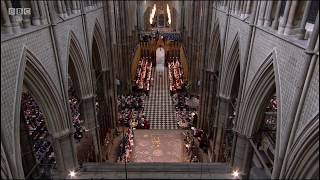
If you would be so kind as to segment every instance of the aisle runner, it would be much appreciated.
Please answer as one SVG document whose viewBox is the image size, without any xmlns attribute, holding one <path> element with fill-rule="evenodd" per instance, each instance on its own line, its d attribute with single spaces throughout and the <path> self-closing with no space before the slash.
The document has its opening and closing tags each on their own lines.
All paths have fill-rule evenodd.
<svg viewBox="0 0 320 180">
<path fill-rule="evenodd" d="M 167 68 L 165 68 L 165 70 L 161 72 L 157 71 L 153 71 L 153 76 L 154 80 L 153 85 L 150 89 L 150 92 L 149 97 L 146 98 L 144 102 L 144 110 L 146 117 L 150 122 L 150 129 L 178 129 L 175 116 L 175 112 L 169 90 L 168 73 Z"/>
</svg>

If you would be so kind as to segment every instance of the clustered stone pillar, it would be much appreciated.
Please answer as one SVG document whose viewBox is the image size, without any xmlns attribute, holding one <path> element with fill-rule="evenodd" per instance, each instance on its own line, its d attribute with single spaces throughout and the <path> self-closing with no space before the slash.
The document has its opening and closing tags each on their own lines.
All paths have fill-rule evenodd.
<svg viewBox="0 0 320 180">
<path fill-rule="evenodd" d="M 243 175 L 241 175 L 243 179 L 248 179 L 249 177 L 253 155 L 253 149 L 250 143 L 248 138 L 245 135 L 239 134 L 236 133 L 234 137 L 234 143 L 233 147 L 235 147 L 235 149 L 233 149 L 232 158 L 233 161 L 231 162 L 233 166 L 231 166 L 235 169 L 238 169 L 241 173 Z"/>
<path fill-rule="evenodd" d="M 44 3 L 42 0 L 40 1 L 38 1 L 38 5 L 39 9 L 40 20 L 41 24 L 46 24 L 48 23 L 45 10 Z"/>
<path fill-rule="evenodd" d="M 264 19 L 266 7 L 267 2 L 265 1 L 261 1 L 260 4 L 261 2 L 259 12 L 257 25 L 260 26 L 262 26 L 264 23 Z"/>
<path fill-rule="evenodd" d="M 69 1 L 65 1 L 66 5 L 66 10 L 69 17 L 72 13 L 71 8 L 71 2 Z"/>
<path fill-rule="evenodd" d="M 284 32 L 285 35 L 290 35 L 292 32 L 293 24 L 295 16 L 295 13 L 298 5 L 298 1 L 292 1 L 289 13 L 289 15 L 286 26 Z"/>
<path fill-rule="evenodd" d="M 13 32 L 12 27 L 11 21 L 9 17 L 8 9 L 6 5 L 5 1 L 1 1 L 1 15 L 3 22 L 4 29 L 6 33 L 11 33 Z"/>
<path fill-rule="evenodd" d="M 22 16 L 14 14 L 9 15 L 8 9 L 11 8 L 15 8 L 12 4 L 12 0 L 2 0 L 1 3 L 1 15 L 3 23 L 2 24 L 5 33 L 19 33 L 21 32 L 21 28 L 26 28 L 30 27 L 31 24 L 36 26 L 46 24 L 48 23 L 44 1 L 30 0 L 31 1 L 24 0 L 18 1 L 18 7 L 21 8 L 31 8 L 31 16 L 27 14 L 24 14 L 24 9 Z M 17 20 L 17 16 L 23 17 L 22 18 L 22 23 L 18 21 Z M 21 23 L 21 27 L 20 26 Z"/>
<path fill-rule="evenodd" d="M 302 19 L 300 23 L 298 35 L 299 40 L 300 39 L 304 39 L 305 33 L 306 32 L 305 27 L 307 22 L 307 18 L 310 10 L 311 4 L 312 1 L 306 1 L 306 3 Z"/>
<path fill-rule="evenodd" d="M 66 6 L 66 1 L 62 1 L 61 3 L 62 7 L 62 13 L 63 17 L 67 17 L 68 16 Z"/>
<path fill-rule="evenodd" d="M 30 27 L 31 24 L 30 15 L 24 14 L 22 16 L 23 20 L 22 18 L 22 24 L 23 28 L 27 28 Z M 22 8 L 27 8 L 29 7 L 26 0 L 22 0 L 21 2 L 20 0 L 20 4 Z"/>
<path fill-rule="evenodd" d="M 72 13 L 77 13 L 78 12 L 77 5 L 76 1 L 74 0 L 72 1 L 71 10 L 72 8 Z"/>
<path fill-rule="evenodd" d="M 265 18 L 264 25 L 264 26 L 269 27 L 271 24 L 271 17 L 272 13 L 271 15 L 272 11 L 273 1 L 268 1 L 267 4 L 265 15 L 264 20 Z"/>
<path fill-rule="evenodd" d="M 56 10 L 57 14 L 64 18 L 65 18 L 73 14 L 79 13 L 81 12 L 80 1 L 78 0 L 71 0 L 73 1 L 65 0 L 57 0 L 56 2 L 55 0 L 56 6 Z M 84 2 L 86 2 L 85 0 Z"/>
<path fill-rule="evenodd" d="M 57 164 L 57 170 L 61 178 L 62 177 L 66 177 L 68 171 L 79 168 L 78 167 L 78 161 L 77 159 L 75 145 L 73 137 L 73 133 L 72 133 L 69 128 L 68 130 L 62 131 L 56 134 L 52 135 L 54 151 L 55 151 L 55 156 Z"/>
<path fill-rule="evenodd" d="M 250 9 L 251 1 L 247 1 L 245 13 L 247 15 L 251 14 L 250 13 Z"/>
<path fill-rule="evenodd" d="M 281 5 L 281 1 L 278 1 L 277 3 L 275 15 L 274 19 L 272 23 L 272 29 L 275 30 L 278 28 L 279 24 L 280 13 Z"/>
<path fill-rule="evenodd" d="M 58 14 L 62 16 L 63 12 L 62 11 L 62 4 L 60 0 L 58 0 L 56 1 L 57 5 L 57 14 Z"/>
<path fill-rule="evenodd" d="M 84 120 L 85 118 L 85 123 L 84 121 L 86 128 L 90 131 L 86 132 L 89 134 L 89 138 L 93 140 L 94 151 L 95 153 L 95 157 L 97 161 L 100 161 L 101 155 L 99 143 L 98 141 L 99 139 L 98 133 L 96 128 L 99 128 L 99 126 L 97 122 L 96 121 L 96 113 L 95 109 L 96 99 L 95 95 L 90 95 L 92 96 L 82 98 L 81 103 L 81 110 Z"/>
<path fill-rule="evenodd" d="M 40 17 L 38 5 L 37 1 L 33 0 L 31 1 L 31 5 L 32 11 L 31 9 L 32 17 L 32 24 L 34 25 L 38 25 L 42 24 L 40 22 Z"/>
<path fill-rule="evenodd" d="M 17 21 L 16 20 L 16 15 L 9 15 L 10 22 L 12 27 L 13 32 L 16 33 L 20 33 L 21 31 L 20 27 Z M 11 1 L 9 0 L 6 1 L 7 7 L 8 8 L 13 8 L 12 5 Z"/>
<path fill-rule="evenodd" d="M 286 4 L 284 14 L 279 25 L 278 32 L 279 34 L 283 34 L 285 26 L 286 26 L 287 21 L 289 14 L 289 12 L 292 1 L 287 1 Z"/>
</svg>

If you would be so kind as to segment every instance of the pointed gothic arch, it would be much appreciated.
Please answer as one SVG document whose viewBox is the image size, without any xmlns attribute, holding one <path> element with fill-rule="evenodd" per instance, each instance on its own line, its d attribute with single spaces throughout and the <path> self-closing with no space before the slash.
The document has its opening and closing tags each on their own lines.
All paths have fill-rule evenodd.
<svg viewBox="0 0 320 180">
<path fill-rule="evenodd" d="M 24 178 L 24 172 L 21 159 L 20 132 L 20 124 L 21 102 L 23 86 L 26 86 L 32 93 L 34 97 L 41 109 L 45 117 L 49 133 L 54 138 L 58 138 L 65 135 L 69 135 L 70 131 L 71 124 L 68 120 L 68 118 L 64 112 L 64 107 L 62 98 L 52 80 L 47 72 L 39 60 L 34 55 L 31 51 L 24 47 L 19 66 L 18 70 L 19 74 L 16 89 L 15 107 L 14 118 L 15 122 L 14 125 L 14 133 L 16 137 L 14 143 L 15 145 L 14 154 L 16 154 L 13 166 L 16 171 L 14 174 L 18 176 L 13 178 Z M 58 164 L 58 168 L 64 168 L 67 166 L 61 163 L 61 160 Z M 57 155 L 61 155 L 59 149 Z"/>
<path fill-rule="evenodd" d="M 8 159 L 6 158 L 9 158 L 8 154 L 3 145 L 2 140 L 1 138 L 1 179 L 13 179 L 13 174 L 12 174 Z"/>
<path fill-rule="evenodd" d="M 220 67 L 221 61 L 222 50 L 220 42 L 220 32 L 219 23 L 217 20 L 214 25 L 214 28 L 212 32 L 212 43 L 209 49 L 213 49 L 214 50 L 210 52 L 205 64 L 205 66 L 206 68 L 211 70 L 215 72 L 218 71 L 219 71 Z M 214 59 L 211 59 L 212 58 Z"/>
<path fill-rule="evenodd" d="M 79 94 L 81 97 L 85 97 L 91 95 L 92 93 L 92 89 L 90 85 L 91 84 L 89 70 L 89 63 L 87 63 L 86 59 L 82 50 L 79 42 L 77 38 L 74 33 L 71 30 L 69 33 L 68 46 L 68 48 L 66 68 L 66 82 L 68 85 L 68 74 L 70 73 L 71 76 L 74 76 L 75 79 L 77 79 L 77 87 L 80 91 Z M 73 72 L 69 72 L 70 64 L 73 70 L 71 71 Z"/>
<path fill-rule="evenodd" d="M 95 42 L 97 46 L 96 46 L 99 53 L 100 58 L 100 62 L 99 63 L 101 67 L 101 70 L 106 70 L 110 65 L 107 61 L 106 47 L 104 39 L 105 39 L 101 26 L 98 20 L 96 19 L 91 40 L 91 47 L 90 45 L 91 51 L 91 59 L 93 56 L 93 45 Z M 90 61 L 93 62 L 93 59 Z"/>
<path fill-rule="evenodd" d="M 224 77 L 223 80 L 224 83 L 221 84 L 221 88 L 220 92 L 224 94 L 227 97 L 231 96 L 232 86 L 235 80 L 235 76 L 237 71 L 237 69 L 240 65 L 240 54 L 239 41 L 239 37 L 238 32 L 237 32 L 233 41 L 229 52 L 227 56 L 226 64 L 222 68 L 222 72 L 221 76 Z"/>
<path fill-rule="evenodd" d="M 210 40 L 211 44 L 208 49 L 212 51 L 209 52 L 208 58 L 206 58 L 204 65 L 203 77 L 202 81 L 203 81 L 201 96 L 200 100 L 201 106 L 200 119 L 199 126 L 204 130 L 208 131 L 209 136 L 213 135 L 212 135 L 213 127 L 217 122 L 215 116 L 217 109 L 217 94 L 219 89 L 218 85 L 220 74 L 221 61 L 222 51 L 220 44 L 220 32 L 219 25 L 218 21 L 215 21 L 214 28 L 212 32 Z"/>
<path fill-rule="evenodd" d="M 319 161 L 319 114 L 317 114 L 309 121 L 307 125 L 305 125 L 300 136 L 298 136 L 290 151 L 288 155 L 288 161 L 284 179 L 285 178 L 290 179 L 315 179 L 318 177 Z"/>
<path fill-rule="evenodd" d="M 249 137 L 253 136 L 259 126 L 259 116 L 264 113 L 261 113 L 262 109 L 256 108 L 262 106 L 266 104 L 267 98 L 272 94 L 273 90 L 276 90 L 276 93 L 278 104 L 282 103 L 281 102 L 280 95 L 279 84 L 279 80 L 278 78 L 276 52 L 274 49 L 268 56 L 264 62 L 260 67 L 254 77 L 248 88 L 248 92 L 244 98 L 242 108 L 240 111 L 239 118 L 235 125 L 237 130 L 243 134 Z M 281 121 L 280 113 L 281 111 L 281 107 L 279 104 L 278 108 L 277 115 L 278 119 L 278 123 L 277 127 L 280 125 Z M 279 128 L 276 129 L 279 130 L 281 129 Z"/>
<path fill-rule="evenodd" d="M 240 134 L 242 134 L 248 138 L 250 143 L 247 145 L 256 150 L 252 153 L 252 157 L 247 161 L 254 162 L 253 155 L 259 154 L 259 163 L 262 163 L 265 174 L 261 176 L 271 177 L 274 168 L 277 167 L 279 156 L 280 133 L 281 129 L 280 127 L 281 123 L 281 101 L 279 81 L 277 66 L 277 59 L 276 52 L 274 49 L 267 57 L 257 71 L 249 85 L 248 89 L 239 110 L 239 115 L 235 122 L 234 129 Z M 255 166 L 250 166 L 250 168 L 256 168 L 262 164 Z M 260 155 L 264 152 L 264 156 Z"/>
<path fill-rule="evenodd" d="M 105 151 L 105 139 L 109 128 L 111 128 L 111 121 L 112 121 L 111 117 L 112 111 L 110 106 L 112 106 L 112 102 L 108 102 L 110 97 L 111 81 L 110 71 L 109 67 L 111 66 L 107 60 L 106 47 L 104 43 L 104 39 L 101 27 L 98 21 L 96 21 L 92 37 L 91 46 L 91 56 L 92 70 L 93 88 L 95 96 L 96 110 L 96 116 L 99 128 L 99 132 L 97 134 L 97 143 L 100 143 L 102 156 L 102 160 L 105 160 L 108 155 Z"/>
</svg>

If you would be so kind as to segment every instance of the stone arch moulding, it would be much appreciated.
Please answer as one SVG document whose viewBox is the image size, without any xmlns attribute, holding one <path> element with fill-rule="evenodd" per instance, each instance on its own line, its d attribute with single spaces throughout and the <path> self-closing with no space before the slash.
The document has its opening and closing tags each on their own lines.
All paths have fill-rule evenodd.
<svg viewBox="0 0 320 180">
<path fill-rule="evenodd" d="M 62 135 L 68 134 L 71 126 L 71 123 L 68 122 L 66 114 L 64 113 L 65 109 L 62 103 L 63 102 L 62 98 L 59 93 L 52 80 L 38 59 L 34 56 L 32 52 L 25 47 L 24 46 L 22 55 L 18 69 L 18 77 L 15 94 L 14 111 L 14 135 L 19 138 L 14 138 L 14 145 L 13 149 L 15 156 L 13 160 L 13 167 L 16 172 L 12 174 L 16 177 L 13 178 L 24 178 L 24 173 L 23 168 L 21 162 L 21 151 L 19 134 L 20 124 L 20 117 L 21 101 L 23 85 L 25 84 L 28 89 L 32 92 L 33 96 L 36 100 L 44 114 L 46 119 L 46 123 L 50 134 L 54 137 L 59 137 Z"/>
<path fill-rule="evenodd" d="M 13 179 L 11 169 L 9 163 L 7 159 L 8 155 L 7 152 L 4 147 L 2 142 L 3 142 L 1 138 L 1 178 L 6 179 Z"/>
<path fill-rule="evenodd" d="M 231 45 L 231 47 L 227 56 L 226 61 L 222 68 L 222 70 L 221 77 L 225 77 L 223 81 L 226 83 L 222 83 L 221 90 L 220 92 L 226 94 L 221 94 L 227 98 L 230 97 L 232 86 L 234 79 L 235 74 L 238 66 L 240 64 L 240 60 L 239 33 L 237 32 L 233 41 Z M 240 71 L 241 73 L 241 68 Z"/>
<path fill-rule="evenodd" d="M 247 136 L 248 137 L 252 137 L 257 129 L 254 128 L 259 127 L 259 119 L 263 118 L 258 116 L 262 114 L 261 108 L 255 108 L 267 103 L 265 102 L 274 89 L 276 90 L 277 99 L 278 103 L 277 116 L 277 136 L 278 138 L 278 133 L 280 129 L 281 119 L 281 106 L 279 78 L 277 68 L 277 59 L 276 52 L 274 49 L 267 57 L 263 64 L 259 68 L 255 74 L 243 99 L 243 103 L 241 104 L 242 108 L 240 110 L 239 118 L 236 124 L 236 128 L 238 132 Z"/>
<path fill-rule="evenodd" d="M 215 71 L 217 64 L 216 60 L 217 62 L 216 55 L 217 53 L 220 49 L 220 55 L 222 55 L 222 51 L 220 39 L 220 33 L 219 22 L 217 21 L 215 21 L 214 28 L 212 34 L 212 47 L 210 47 L 214 50 L 210 53 L 208 60 L 207 58 L 207 64 L 205 64 L 209 67 L 206 67 L 210 70 Z M 221 59 L 220 57 L 218 64 L 218 66 L 221 66 L 219 65 L 221 60 Z M 213 60 L 212 64 L 211 64 L 210 60 Z M 220 48 L 217 47 L 220 46 Z M 221 69 L 219 67 L 217 68 Z M 213 58 L 215 59 L 210 59 Z"/>
<path fill-rule="evenodd" d="M 277 166 L 279 159 L 279 148 L 286 145 L 281 145 L 281 139 L 280 134 L 282 121 L 281 110 L 281 101 L 282 103 L 280 92 L 280 83 L 279 79 L 277 54 L 275 48 L 267 57 L 266 59 L 259 68 L 252 80 L 240 106 L 239 116 L 236 121 L 235 128 L 236 131 L 248 137 L 253 137 L 256 132 L 260 126 L 261 120 L 263 118 L 263 114 L 264 109 L 260 107 L 266 106 L 268 98 L 272 95 L 274 90 L 276 90 L 277 102 L 278 106 L 277 111 L 277 123 L 276 138 L 275 147 L 274 166 Z"/>
<path fill-rule="evenodd" d="M 319 165 L 319 112 L 309 122 L 303 129 L 301 135 L 300 133 L 293 145 L 288 154 L 288 159 L 285 175 L 285 177 L 281 177 L 279 178 L 294 179 L 311 179 L 317 177 L 318 173 Z"/>
<path fill-rule="evenodd" d="M 104 42 L 105 37 L 100 24 L 98 20 L 99 19 L 96 19 L 92 35 L 91 42 L 91 47 L 90 45 L 91 52 L 90 50 L 91 54 L 90 57 L 91 61 L 89 62 L 94 62 L 92 61 L 93 51 L 93 42 L 95 38 L 98 48 L 98 50 L 100 58 L 101 70 L 104 71 L 108 68 L 111 68 L 109 67 L 108 67 L 107 58 L 105 40 Z"/>
<path fill-rule="evenodd" d="M 75 35 L 71 30 L 69 33 L 67 58 L 65 77 L 66 86 L 67 88 L 68 80 L 68 69 L 70 61 L 72 61 L 74 65 L 77 76 L 80 89 L 81 98 L 83 98 L 87 96 L 90 96 L 93 92 L 92 88 L 90 85 L 90 75 L 88 72 L 88 70 L 90 66 L 86 59 L 82 50 L 79 42 Z M 70 57 L 72 58 L 70 60 L 69 56 Z"/>
</svg>

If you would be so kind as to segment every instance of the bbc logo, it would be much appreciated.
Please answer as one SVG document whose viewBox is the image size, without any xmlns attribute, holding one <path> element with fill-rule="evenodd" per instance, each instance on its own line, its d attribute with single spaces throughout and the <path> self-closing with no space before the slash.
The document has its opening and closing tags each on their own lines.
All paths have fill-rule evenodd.
<svg viewBox="0 0 320 180">
<path fill-rule="evenodd" d="M 8 11 L 9 15 L 31 15 L 31 8 L 8 8 Z"/>
</svg>

